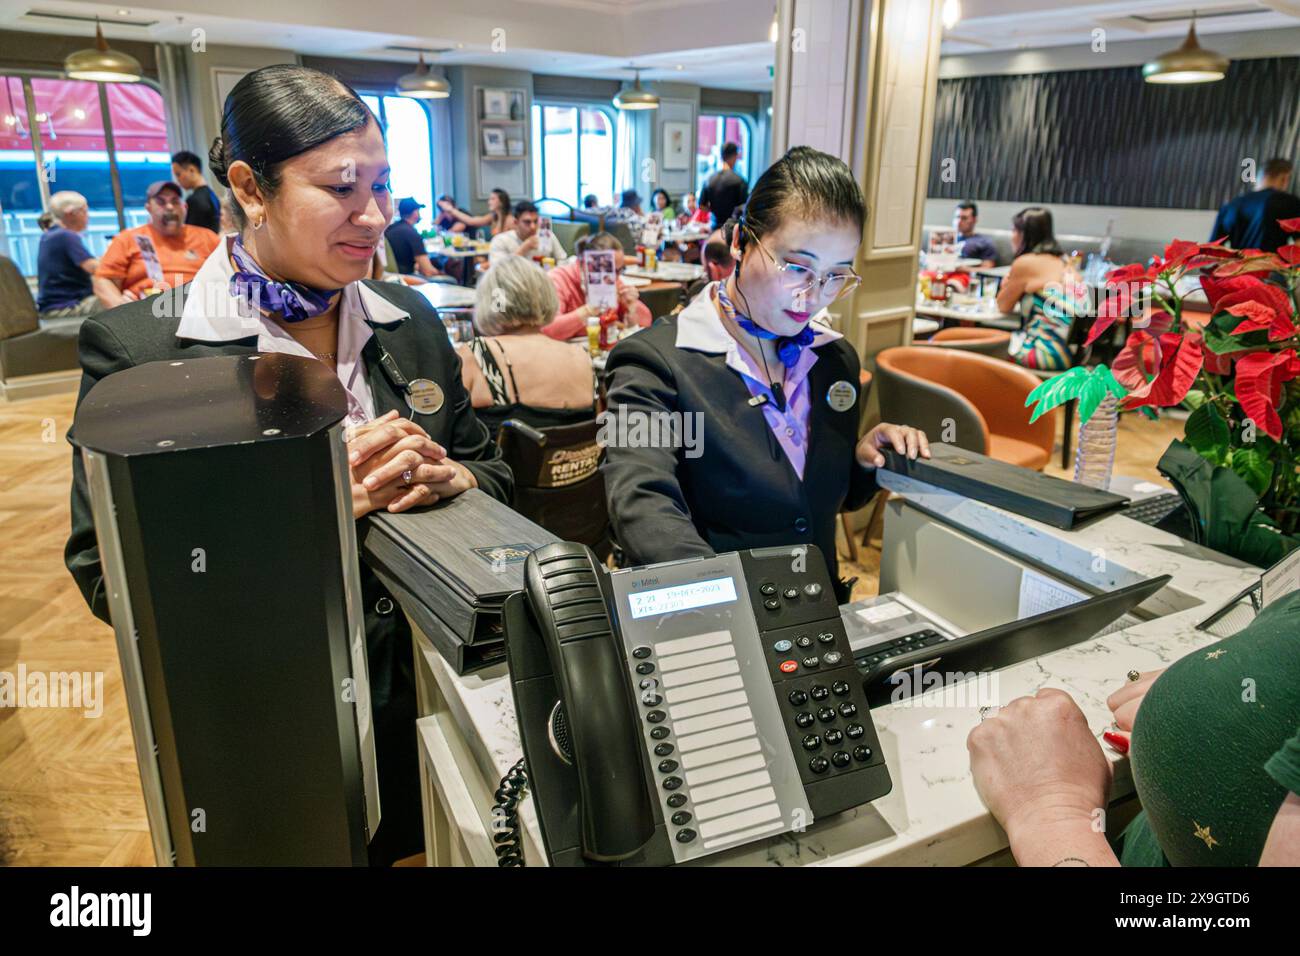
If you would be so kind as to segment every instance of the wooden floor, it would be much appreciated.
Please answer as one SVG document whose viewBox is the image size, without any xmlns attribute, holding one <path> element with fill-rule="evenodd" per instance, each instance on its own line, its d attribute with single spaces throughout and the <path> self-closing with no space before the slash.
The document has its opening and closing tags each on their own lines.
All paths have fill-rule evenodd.
<svg viewBox="0 0 1300 956">
<path fill-rule="evenodd" d="M 69 527 L 68 504 L 71 452 L 64 438 L 72 417 L 73 394 L 0 404 L 0 670 L 16 676 L 21 663 L 28 673 L 78 670 L 104 673 L 103 716 L 87 719 L 80 711 L 45 708 L 0 708 L 0 863 L 12 865 L 151 865 L 153 859 L 112 631 L 88 612 L 61 559 Z M 1124 416 L 1116 472 L 1156 479 L 1154 463 L 1171 438 L 1181 433 L 1181 422 L 1150 423 L 1135 416 Z M 846 565 L 846 574 L 859 576 L 855 594 L 875 594 L 878 566 L 874 551 L 864 550 L 861 565 Z"/>
</svg>

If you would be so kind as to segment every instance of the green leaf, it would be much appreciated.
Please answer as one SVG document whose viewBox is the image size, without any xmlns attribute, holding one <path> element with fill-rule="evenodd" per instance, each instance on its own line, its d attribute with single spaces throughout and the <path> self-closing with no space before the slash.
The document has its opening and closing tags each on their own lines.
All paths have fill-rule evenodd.
<svg viewBox="0 0 1300 956">
<path fill-rule="evenodd" d="M 1255 447 L 1241 447 L 1232 451 L 1230 464 L 1234 472 L 1244 480 L 1256 494 L 1262 496 L 1271 486 L 1274 468 L 1265 451 Z"/>
<path fill-rule="evenodd" d="M 1190 389 L 1186 394 L 1183 402 L 1189 411 L 1194 411 L 1202 406 L 1206 400 L 1206 395 L 1204 391 L 1199 389 Z"/>
<path fill-rule="evenodd" d="M 1194 449 L 1215 464 L 1221 464 L 1225 462 L 1231 438 L 1230 428 L 1214 403 L 1203 403 L 1188 418 L 1185 428 L 1185 441 Z"/>
</svg>

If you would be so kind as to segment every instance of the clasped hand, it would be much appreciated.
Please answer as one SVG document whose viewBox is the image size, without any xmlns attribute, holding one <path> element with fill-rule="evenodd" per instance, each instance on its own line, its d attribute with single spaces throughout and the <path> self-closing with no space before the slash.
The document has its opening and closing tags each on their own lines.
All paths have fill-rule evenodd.
<svg viewBox="0 0 1300 956">
<path fill-rule="evenodd" d="M 445 449 L 437 443 L 417 424 L 392 411 L 348 431 L 347 440 L 353 510 L 355 519 L 381 508 L 395 514 L 418 505 L 427 505 L 477 486 L 474 476 L 467 468 L 449 458 Z"/>
</svg>

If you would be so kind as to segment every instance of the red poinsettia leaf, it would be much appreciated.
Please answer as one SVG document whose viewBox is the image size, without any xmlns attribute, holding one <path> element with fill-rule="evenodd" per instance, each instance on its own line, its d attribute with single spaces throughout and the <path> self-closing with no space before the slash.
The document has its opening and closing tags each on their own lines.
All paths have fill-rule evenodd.
<svg viewBox="0 0 1300 956">
<path fill-rule="evenodd" d="M 1290 219 L 1278 220 L 1279 226 L 1285 231 L 1289 233 L 1295 233 L 1300 232 L 1300 218 L 1292 218 Z"/>
<path fill-rule="evenodd" d="M 1229 277 L 1253 272 L 1270 271 L 1285 268 L 1285 263 L 1275 254 L 1261 254 L 1226 262 L 1215 269 L 1213 274 L 1217 277 Z"/>
<path fill-rule="evenodd" d="M 1195 242 L 1180 240 L 1174 240 L 1166 248 L 1163 256 L 1165 263 L 1162 272 L 1171 270 L 1183 266 L 1186 260 L 1200 251 L 1200 244 Z"/>
<path fill-rule="evenodd" d="M 1289 266 L 1300 265 L 1300 244 L 1289 244 L 1278 248 L 1277 253 L 1280 259 Z"/>
<path fill-rule="evenodd" d="M 1291 300 L 1284 290 L 1277 286 L 1260 280 L 1258 276 L 1244 276 L 1239 278 L 1247 281 L 1242 282 L 1231 291 L 1219 298 L 1214 307 L 1215 313 L 1229 311 L 1235 306 L 1249 302 L 1256 302 L 1269 308 L 1280 315 L 1290 318 L 1293 314 Z"/>
<path fill-rule="evenodd" d="M 1161 343 L 1169 358 L 1143 394 L 1131 393 L 1124 401 L 1124 408 L 1132 409 L 1145 405 L 1166 407 L 1177 404 L 1183 400 L 1200 372 L 1204 361 L 1204 353 L 1200 336 L 1192 332 L 1183 336 L 1171 333 L 1161 336 Z"/>
<path fill-rule="evenodd" d="M 1282 384 L 1300 374 L 1300 362 L 1293 348 L 1278 353 L 1254 352 L 1245 355 L 1237 360 L 1235 390 L 1237 398 L 1248 418 L 1274 440 L 1281 440 L 1282 424 L 1277 409 L 1280 400 Z"/>
<path fill-rule="evenodd" d="M 1221 376 L 1232 374 L 1232 356 L 1216 354 L 1214 351 L 1204 350 L 1204 370 L 1208 373 Z"/>
<path fill-rule="evenodd" d="M 1141 390 L 1149 389 L 1149 379 L 1159 367 L 1158 352 L 1158 341 L 1144 330 L 1134 330 L 1111 364 L 1111 371 L 1114 377 L 1132 394 Z"/>
<path fill-rule="evenodd" d="M 1219 300 L 1230 293 L 1247 288 L 1262 281 L 1256 276 L 1237 276 L 1220 278 L 1210 274 L 1202 274 L 1199 278 L 1200 284 L 1207 297 L 1212 312 L 1223 311 L 1218 307 Z"/>
<path fill-rule="evenodd" d="M 1130 284 L 1135 282 L 1138 286 L 1152 282 L 1155 275 L 1142 264 L 1134 263 L 1117 268 L 1106 275 L 1105 280 L 1106 285 Z"/>
<path fill-rule="evenodd" d="M 1159 309 L 1150 310 L 1144 315 L 1134 320 L 1134 328 L 1146 329 L 1150 334 L 1159 336 L 1169 332 L 1173 325 L 1174 319 L 1168 312 Z"/>
<path fill-rule="evenodd" d="M 1226 308 L 1226 313 L 1245 318 L 1234 328 L 1231 334 L 1236 335 L 1270 328 L 1277 316 L 1277 312 L 1271 307 L 1255 300 L 1249 300 L 1235 303 Z"/>
</svg>

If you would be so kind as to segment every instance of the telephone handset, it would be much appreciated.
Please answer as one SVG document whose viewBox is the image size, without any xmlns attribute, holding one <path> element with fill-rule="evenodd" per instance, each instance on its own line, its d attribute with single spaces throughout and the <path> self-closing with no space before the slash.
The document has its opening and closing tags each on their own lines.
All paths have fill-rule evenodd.
<svg viewBox="0 0 1300 956">
<path fill-rule="evenodd" d="M 823 559 L 814 546 L 763 549 L 608 572 L 583 544 L 557 543 L 540 548 L 526 559 L 525 590 L 508 597 L 503 613 L 509 670 L 527 773 L 548 858 L 553 865 L 664 865 L 689 861 L 794 829 L 882 796 L 892 788 Z"/>
</svg>

